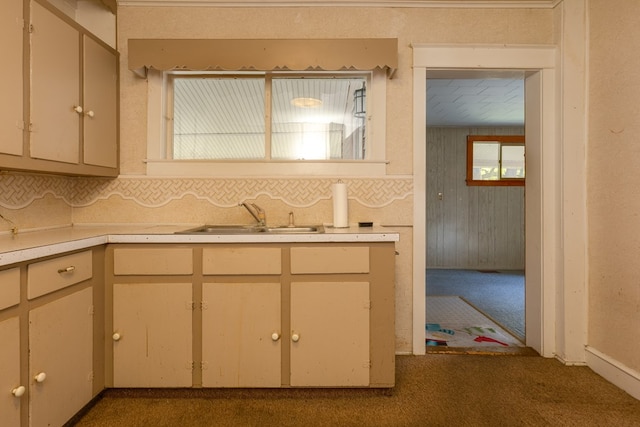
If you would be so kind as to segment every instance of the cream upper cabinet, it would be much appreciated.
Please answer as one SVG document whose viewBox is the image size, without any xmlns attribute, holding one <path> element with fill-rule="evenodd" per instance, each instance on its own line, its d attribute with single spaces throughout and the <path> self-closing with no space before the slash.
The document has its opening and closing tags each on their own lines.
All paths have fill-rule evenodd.
<svg viewBox="0 0 640 427">
<path fill-rule="evenodd" d="M 12 56 L 14 48 L 19 49 L 20 57 L 15 61 L 9 61 L 9 72 L 17 75 L 16 79 L 10 78 L 12 87 L 3 92 L 2 109 L 8 111 L 14 108 L 22 114 L 15 120 L 15 112 L 3 114 L 0 120 L 0 168 L 77 175 L 117 176 L 119 167 L 118 150 L 118 56 L 114 49 L 98 39 L 72 19 L 44 0 L 32 0 L 29 4 L 30 15 L 27 20 L 29 36 L 27 50 L 29 54 L 26 70 L 22 67 L 23 38 L 14 42 L 8 50 Z M 23 90 L 15 81 L 28 81 L 29 104 L 28 117 L 22 120 Z M 8 99 L 17 96 L 21 98 L 10 107 Z M 3 25 L 2 32 L 9 33 L 10 29 Z M 20 127 L 27 128 L 26 138 Z M 21 121 L 29 122 L 26 126 L 20 125 Z M 12 70 L 18 64 L 19 72 Z M 8 132 L 21 134 L 12 136 Z M 3 13 L 2 20 L 8 19 Z"/>
<path fill-rule="evenodd" d="M 93 346 L 92 287 L 83 289 L 31 310 L 29 316 L 29 403 L 30 426 L 62 425 L 93 398 Z"/>
<path fill-rule="evenodd" d="M 3 77 L 0 81 L 0 131 L 0 153 L 19 156 L 23 154 L 23 131 L 24 127 L 23 108 L 23 31 L 24 25 L 22 0 L 4 0 L 2 7 L 2 12 L 0 16 L 0 49 L 3 59 Z"/>
<path fill-rule="evenodd" d="M 83 113 L 80 95 L 80 34 L 77 30 L 40 4 L 31 2 L 31 115 L 30 154 L 33 158 L 78 164 L 80 159 L 80 122 Z"/>
<path fill-rule="evenodd" d="M 114 168 L 118 167 L 117 132 L 117 58 L 112 52 L 91 38 L 84 36 L 83 49 L 84 90 L 83 103 L 84 131 L 83 135 L 84 157 L 85 164 Z"/>
</svg>

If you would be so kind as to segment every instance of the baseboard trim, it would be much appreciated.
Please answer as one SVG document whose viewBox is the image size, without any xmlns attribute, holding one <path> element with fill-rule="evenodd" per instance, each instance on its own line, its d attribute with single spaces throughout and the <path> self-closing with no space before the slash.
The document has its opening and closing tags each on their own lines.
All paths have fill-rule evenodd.
<svg viewBox="0 0 640 427">
<path fill-rule="evenodd" d="M 587 365 L 595 372 L 603 377 L 635 398 L 640 400 L 640 373 L 624 365 L 623 364 L 590 346 L 585 347 Z"/>
</svg>

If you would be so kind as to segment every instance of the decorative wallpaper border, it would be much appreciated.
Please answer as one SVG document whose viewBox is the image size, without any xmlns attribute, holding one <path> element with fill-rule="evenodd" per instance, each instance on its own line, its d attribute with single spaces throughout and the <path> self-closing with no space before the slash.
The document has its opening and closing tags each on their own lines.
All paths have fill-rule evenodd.
<svg viewBox="0 0 640 427">
<path fill-rule="evenodd" d="M 61 199 L 71 207 L 85 207 L 115 195 L 134 202 L 142 207 L 156 208 L 189 195 L 201 200 L 206 200 L 217 207 L 234 207 L 242 200 L 251 199 L 263 195 L 282 201 L 293 207 L 303 208 L 312 206 L 323 200 L 331 199 L 331 186 L 338 179 L 324 178 L 225 178 L 221 179 L 199 178 L 176 178 L 120 177 L 115 179 L 54 176 L 46 175 L 6 174 L 0 176 L 0 206 L 10 209 L 22 209 L 49 194 Z M 413 195 L 413 181 L 411 177 L 398 177 L 341 179 L 348 185 L 349 199 L 354 200 L 364 206 L 374 208 L 384 207 L 396 201 L 405 199 Z"/>
</svg>

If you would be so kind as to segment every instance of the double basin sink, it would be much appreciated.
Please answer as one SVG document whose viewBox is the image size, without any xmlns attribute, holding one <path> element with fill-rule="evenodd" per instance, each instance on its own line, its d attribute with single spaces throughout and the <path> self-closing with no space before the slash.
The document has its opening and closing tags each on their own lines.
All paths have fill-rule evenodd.
<svg viewBox="0 0 640 427">
<path fill-rule="evenodd" d="M 279 226 L 243 225 L 205 225 L 194 228 L 174 233 L 177 234 L 193 234 L 197 235 L 206 234 L 313 234 L 324 233 L 324 228 L 322 225 L 306 226 Z"/>
</svg>

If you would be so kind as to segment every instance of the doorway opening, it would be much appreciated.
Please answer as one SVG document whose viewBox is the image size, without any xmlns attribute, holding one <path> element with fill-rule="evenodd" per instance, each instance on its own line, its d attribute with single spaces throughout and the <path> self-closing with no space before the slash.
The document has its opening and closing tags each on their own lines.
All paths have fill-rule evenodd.
<svg viewBox="0 0 640 427">
<path fill-rule="evenodd" d="M 524 275 L 525 261 L 524 186 L 468 185 L 465 179 L 469 168 L 467 142 L 468 135 L 508 136 L 524 135 L 524 73 L 515 71 L 447 70 L 427 73 L 426 155 L 426 342 L 429 349 L 442 346 L 471 346 L 475 347 L 520 345 L 525 342 L 525 294 Z M 439 333 L 438 328 L 447 332 Z"/>
<path fill-rule="evenodd" d="M 555 279 L 558 275 L 557 260 L 559 249 L 558 233 L 559 225 L 557 165 L 559 157 L 557 140 L 558 136 L 556 49 L 552 46 L 513 46 L 445 45 L 413 44 L 413 67 L 413 191 L 414 212 L 413 219 L 413 295 L 422 297 L 413 298 L 413 354 L 422 354 L 426 353 L 424 328 L 426 308 L 426 172 L 426 85 L 428 73 L 436 71 L 524 71 L 525 101 L 525 145 L 527 156 L 525 227 L 526 240 L 525 263 L 525 289 L 526 345 L 545 357 L 553 357 L 556 350 L 556 301 L 554 297 Z"/>
</svg>

